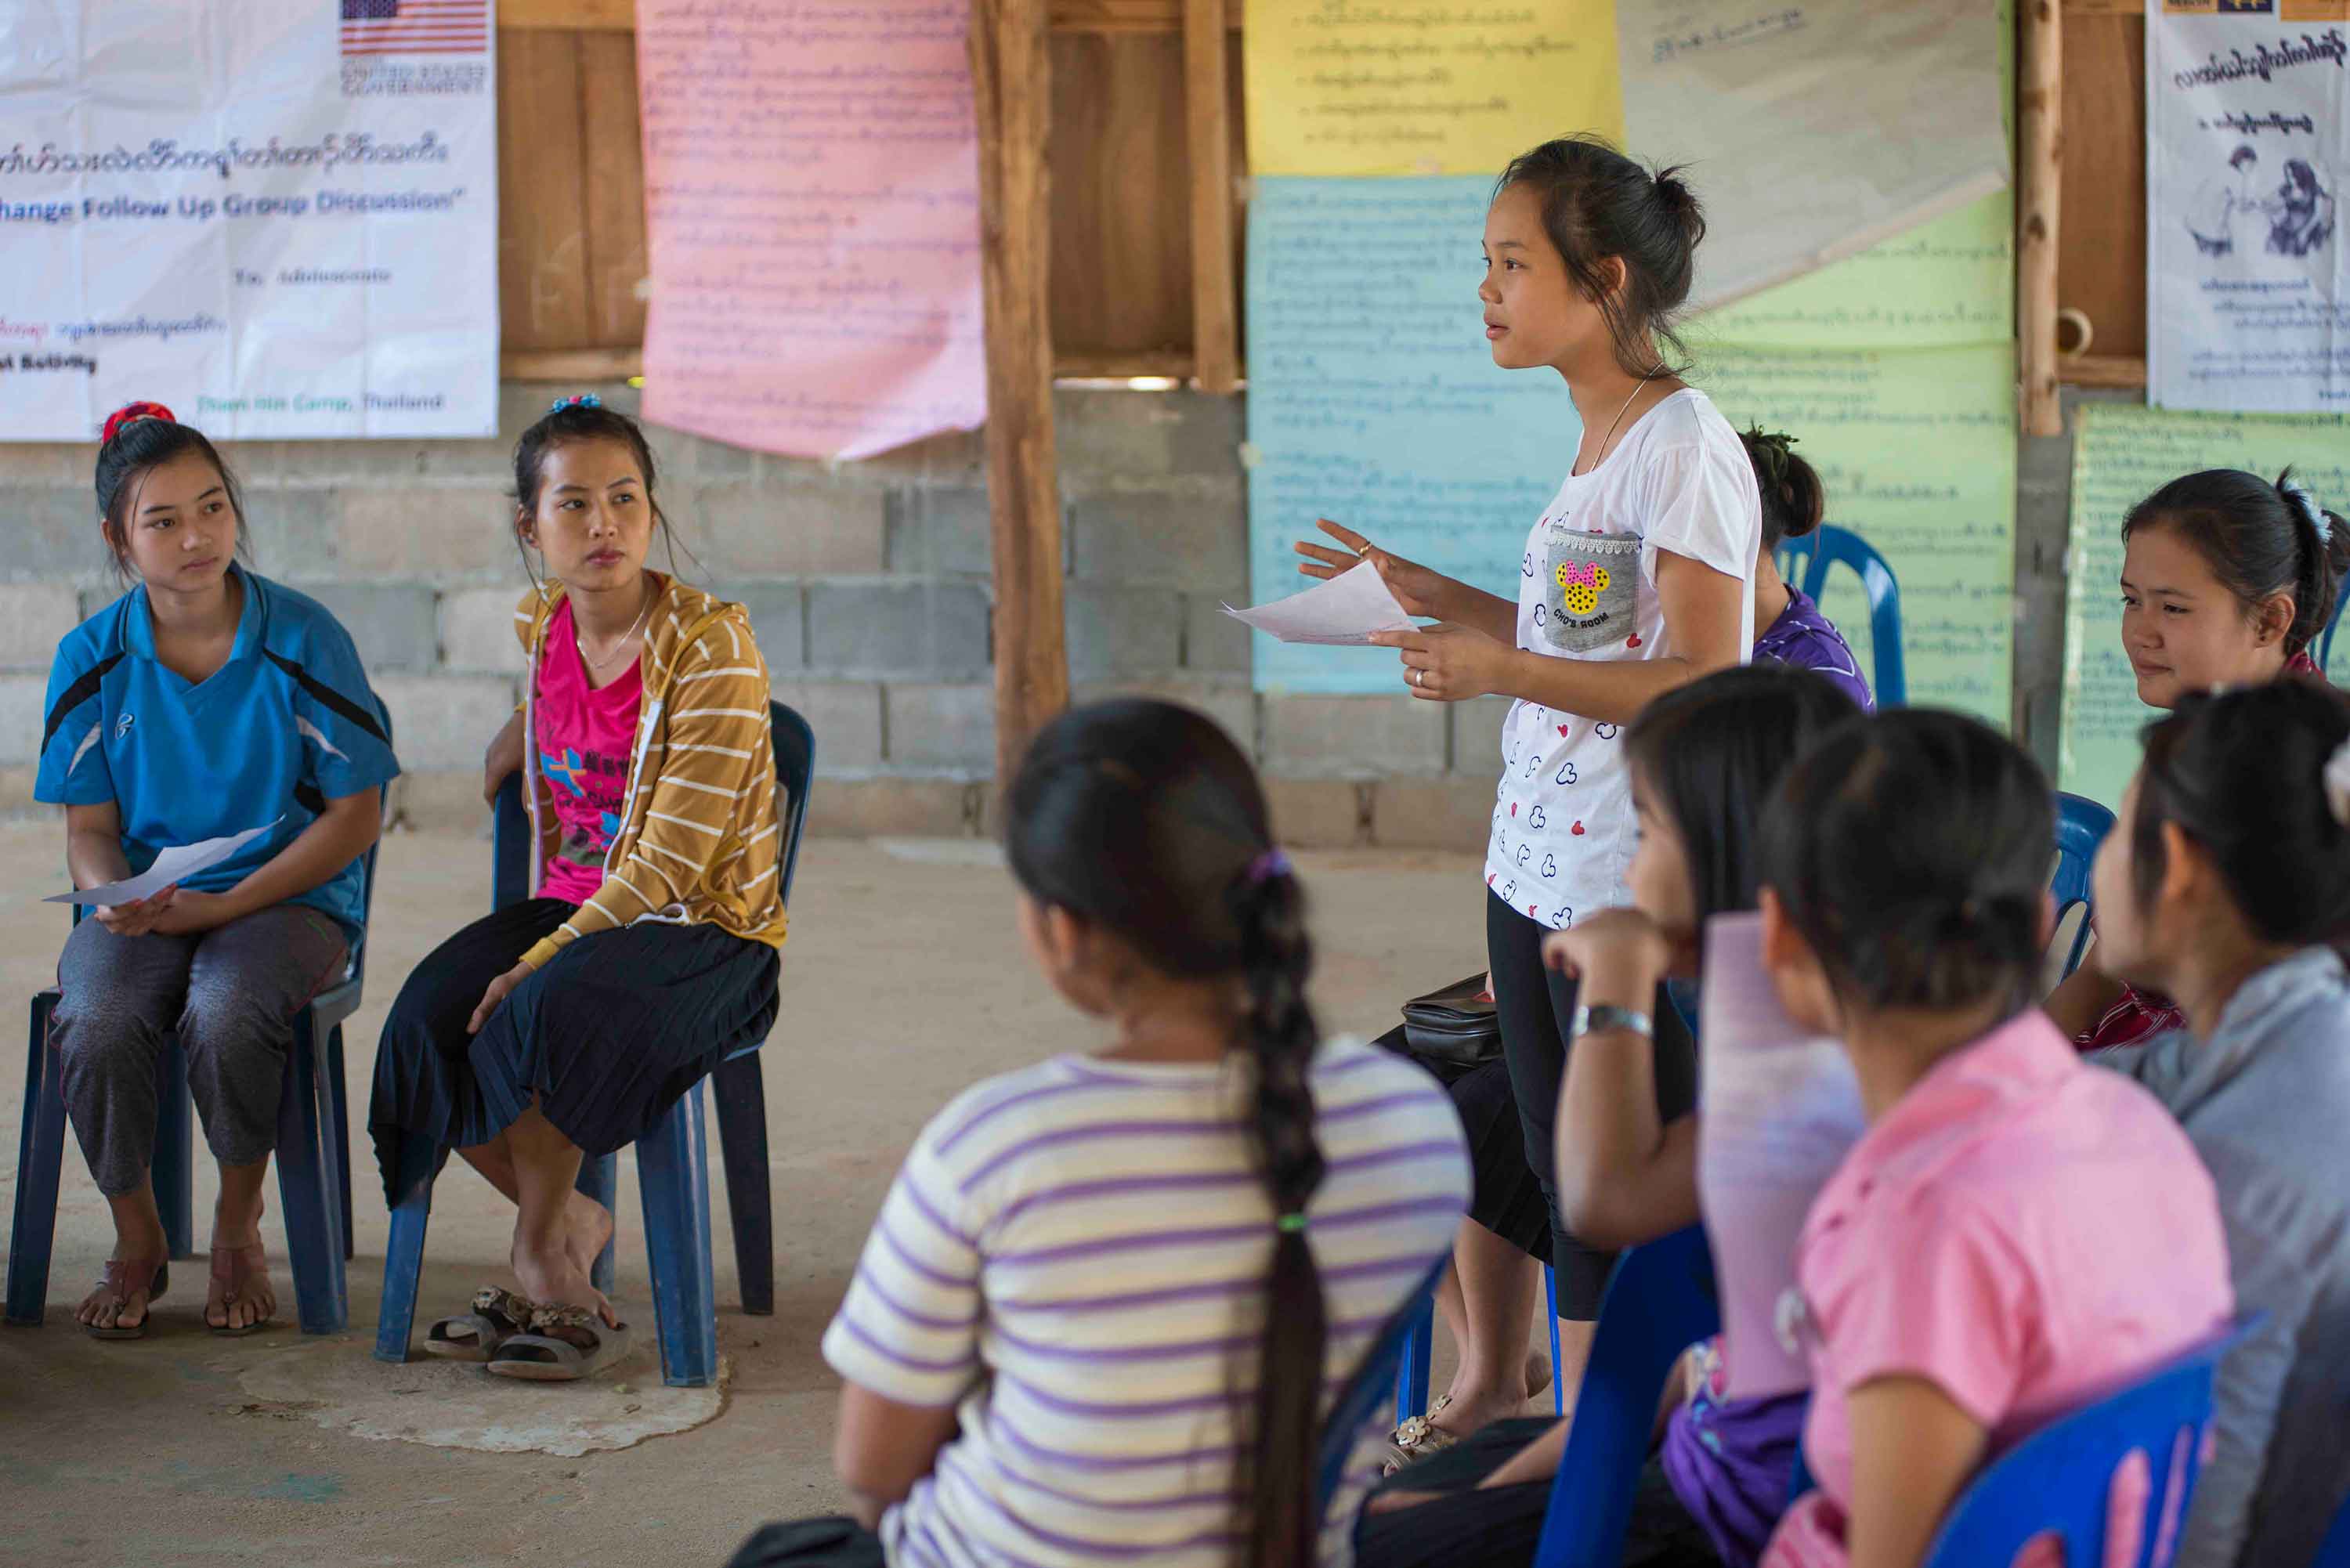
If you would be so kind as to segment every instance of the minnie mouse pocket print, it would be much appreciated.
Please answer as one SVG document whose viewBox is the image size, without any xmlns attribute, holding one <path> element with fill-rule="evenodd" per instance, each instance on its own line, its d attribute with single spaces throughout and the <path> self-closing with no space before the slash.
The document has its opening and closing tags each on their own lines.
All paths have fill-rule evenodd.
<svg viewBox="0 0 2350 1568">
<path fill-rule="evenodd" d="M 1636 538 L 1580 537 L 1571 534 L 1553 533 L 1548 547 L 1544 599 L 1535 618 L 1547 641 L 1565 653 L 1589 653 L 1621 642 L 1632 621 L 1635 609 L 1639 540 Z"/>
</svg>

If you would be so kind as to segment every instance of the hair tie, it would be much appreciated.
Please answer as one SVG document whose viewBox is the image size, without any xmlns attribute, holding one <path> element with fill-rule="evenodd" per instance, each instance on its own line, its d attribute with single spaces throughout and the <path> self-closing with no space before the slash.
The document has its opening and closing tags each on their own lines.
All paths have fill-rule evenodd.
<svg viewBox="0 0 2350 1568">
<path fill-rule="evenodd" d="M 1796 444 L 1796 439 L 1783 432 L 1764 432 L 1757 423 L 1746 434 L 1756 446 L 1770 481 L 1773 485 L 1783 487 L 1787 483 L 1787 468 L 1792 446 Z"/>
<path fill-rule="evenodd" d="M 175 417 L 171 410 L 158 402 L 139 400 L 128 403 L 110 415 L 104 423 L 101 433 L 101 445 L 110 443 L 121 430 L 142 420 L 155 419 L 176 423 Z"/>
<path fill-rule="evenodd" d="M 1287 877 L 1293 874 L 1292 863 L 1284 852 L 1277 848 L 1271 848 L 1259 855 L 1250 862 L 1243 874 L 1244 885 L 1254 888 L 1276 877 Z"/>
<path fill-rule="evenodd" d="M 1278 1215 L 1274 1226 L 1278 1232 L 1285 1234 L 1304 1233 L 1308 1228 L 1307 1217 L 1302 1210 Z"/>
<path fill-rule="evenodd" d="M 2280 482 L 2278 488 L 2290 500 L 2314 532 L 2322 549 L 2330 544 L 2331 525 L 2328 517 L 2309 489 L 2298 481 L 2287 478 Z"/>
<path fill-rule="evenodd" d="M 572 408 L 598 409 L 602 406 L 598 394 L 586 393 L 573 395 L 558 399 L 548 409 L 550 415 Z"/>
<path fill-rule="evenodd" d="M 2322 774 L 2323 787 L 2330 814 L 2338 825 L 2350 829 L 2350 741 L 2346 741 L 2335 749 L 2324 765 Z"/>
</svg>

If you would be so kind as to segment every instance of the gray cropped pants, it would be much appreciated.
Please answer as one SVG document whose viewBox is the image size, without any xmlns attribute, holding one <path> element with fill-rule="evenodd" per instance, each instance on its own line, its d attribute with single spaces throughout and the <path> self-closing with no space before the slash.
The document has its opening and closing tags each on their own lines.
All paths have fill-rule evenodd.
<svg viewBox="0 0 2350 1568">
<path fill-rule="evenodd" d="M 280 904 L 194 936 L 119 936 L 90 918 L 75 926 L 59 961 L 60 1000 L 52 1014 L 51 1035 L 59 1051 L 67 1110 L 98 1187 L 109 1199 L 134 1192 L 148 1177 L 156 1135 L 160 1068 L 167 1039 L 175 1035 L 186 1055 L 190 1090 L 213 1154 L 225 1166 L 252 1165 L 273 1151 L 286 1062 L 299 1010 L 342 974 L 348 944 L 338 924 L 313 908 Z"/>
</svg>

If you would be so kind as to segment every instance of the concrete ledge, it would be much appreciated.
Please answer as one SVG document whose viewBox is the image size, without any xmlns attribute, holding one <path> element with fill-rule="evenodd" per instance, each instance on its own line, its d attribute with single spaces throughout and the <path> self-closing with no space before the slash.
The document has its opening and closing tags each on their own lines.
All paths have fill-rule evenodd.
<svg viewBox="0 0 2350 1568">
<path fill-rule="evenodd" d="M 1495 798 L 1494 782 L 1482 776 L 1454 775 L 1438 779 L 1382 781 L 1367 788 L 1370 800 L 1370 841 L 1379 846 L 1436 849 L 1471 854 L 1481 853 L 1488 840 Z"/>
<path fill-rule="evenodd" d="M 867 838 L 880 836 L 963 837 L 973 836 L 980 813 L 981 784 L 948 778 L 874 777 L 862 779 L 819 778 L 811 788 L 806 831 L 809 837 Z"/>
</svg>

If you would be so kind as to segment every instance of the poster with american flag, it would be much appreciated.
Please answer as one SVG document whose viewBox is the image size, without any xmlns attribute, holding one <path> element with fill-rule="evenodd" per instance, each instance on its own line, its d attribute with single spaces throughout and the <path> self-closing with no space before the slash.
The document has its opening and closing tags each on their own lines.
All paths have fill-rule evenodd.
<svg viewBox="0 0 2350 1568">
<path fill-rule="evenodd" d="M 490 0 L 340 0 L 340 38 L 343 56 L 482 54 L 489 47 Z"/>
<path fill-rule="evenodd" d="M 498 171 L 493 0 L 175 0 L 170 5 L 123 5 L 120 0 L 0 0 L 0 441 L 90 441 L 109 410 L 133 399 L 158 399 L 212 436 L 225 440 L 482 437 L 498 430 Z"/>
</svg>

